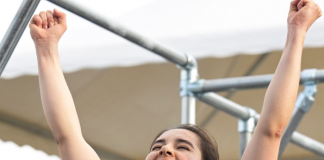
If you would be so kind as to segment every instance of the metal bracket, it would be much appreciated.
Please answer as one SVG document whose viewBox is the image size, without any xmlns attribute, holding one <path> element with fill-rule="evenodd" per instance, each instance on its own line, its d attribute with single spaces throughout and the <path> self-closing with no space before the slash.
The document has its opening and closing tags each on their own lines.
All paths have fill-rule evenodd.
<svg viewBox="0 0 324 160">
<path fill-rule="evenodd" d="M 248 113 L 249 111 L 249 116 L 250 118 L 246 120 L 240 119 L 239 118 L 238 127 L 238 132 L 242 133 L 243 132 L 254 132 L 255 127 L 256 123 L 256 121 L 254 117 L 255 117 L 256 111 L 252 109 L 247 107 Z"/>
<path fill-rule="evenodd" d="M 298 109 L 306 113 L 307 112 L 309 111 L 311 107 L 315 100 L 314 96 L 316 95 L 317 91 L 317 85 L 313 84 L 315 85 L 309 85 L 305 86 L 305 88 L 303 92 L 298 95 L 301 96 L 297 99 L 300 100 L 296 102 L 296 109 Z"/>
<path fill-rule="evenodd" d="M 188 89 L 192 92 L 202 92 L 203 88 L 203 85 L 205 81 L 205 79 L 200 79 L 196 81 L 192 83 L 191 82 L 188 86 Z"/>
<path fill-rule="evenodd" d="M 188 55 L 188 62 L 186 66 L 184 67 L 176 66 L 181 69 L 181 73 L 180 90 L 180 95 L 181 97 L 190 96 L 194 96 L 192 92 L 188 89 L 189 85 L 197 81 L 198 77 L 198 66 L 196 61 L 195 58 L 190 55 Z"/>
<path fill-rule="evenodd" d="M 296 99 L 298 100 L 300 100 L 296 102 L 296 109 L 299 109 L 305 113 L 309 111 L 311 107 L 315 100 L 315 98 L 314 98 L 317 92 L 317 86 L 315 78 L 315 76 L 317 69 L 306 69 L 308 70 L 304 70 L 301 74 L 301 79 L 303 79 L 303 83 L 305 86 L 305 88 L 303 92 L 299 94 L 300 98 Z"/>
<path fill-rule="evenodd" d="M 175 65 L 180 69 L 191 70 L 193 68 L 197 68 L 197 62 L 195 58 L 191 55 L 187 54 L 185 54 L 187 58 L 187 63 L 184 67 L 179 65 Z"/>
<path fill-rule="evenodd" d="M 316 84 L 316 73 L 317 69 L 313 68 L 314 69 L 306 69 L 301 72 L 301 79 L 303 84 L 305 85 L 312 84 Z"/>
</svg>

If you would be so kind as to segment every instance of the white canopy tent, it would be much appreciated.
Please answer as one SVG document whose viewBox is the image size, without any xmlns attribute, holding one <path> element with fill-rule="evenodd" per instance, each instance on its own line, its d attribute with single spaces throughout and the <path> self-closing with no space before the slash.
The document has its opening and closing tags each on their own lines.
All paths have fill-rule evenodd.
<svg viewBox="0 0 324 160">
<path fill-rule="evenodd" d="M 283 48 L 285 42 L 287 25 L 286 24 L 287 13 L 289 6 L 289 0 L 259 1 L 252 0 L 242 1 L 238 0 L 226 1 L 215 1 L 211 0 L 195 1 L 180 0 L 176 1 L 168 0 L 142 0 L 134 2 L 125 0 L 117 1 L 104 0 L 90 1 L 77 1 L 99 13 L 112 18 L 131 29 L 141 34 L 163 43 L 171 47 L 192 55 L 197 58 L 214 57 L 227 57 L 239 54 L 254 54 L 265 53 L 274 50 L 279 50 Z M 119 66 L 130 66 L 148 63 L 166 62 L 163 58 L 157 56 L 79 17 L 67 11 L 68 23 L 68 30 L 60 41 L 60 53 L 62 66 L 65 72 L 75 71 L 86 68 L 99 68 Z M 27 28 L 22 37 L 1 78 L 11 78 L 27 74 L 37 74 L 37 66 L 34 46 L 29 34 L 29 28 Z M 320 30 L 324 27 L 324 19 L 320 18 L 312 27 L 308 33 L 305 44 L 306 47 L 316 47 L 324 45 L 324 32 Z M 16 0 L 1 6 L 2 18 L 2 25 L 0 27 L 0 36 L 4 35 L 19 6 L 21 1 Z M 41 1 L 36 11 L 37 14 L 41 11 L 56 8 L 60 8 L 46 1 Z M 324 6 L 323 0 L 318 0 L 319 6 Z"/>
<path fill-rule="evenodd" d="M 212 1 L 196 1 L 146 0 L 134 2 L 125 0 L 116 2 L 112 1 L 82 1 L 80 2 L 98 12 L 114 19 L 131 29 L 153 39 L 161 42 L 176 49 L 193 55 L 197 58 L 216 57 L 222 58 L 244 53 L 245 54 L 257 54 L 269 52 L 282 49 L 284 45 L 286 32 L 286 17 L 289 5 L 289 1 L 237 1 L 239 0 L 218 2 Z M 61 61 L 64 72 L 72 72 L 88 68 L 97 69 L 101 70 L 107 67 L 130 66 L 149 63 L 156 63 L 165 62 L 165 60 L 98 27 L 68 12 L 68 30 L 60 42 L 60 51 Z M 13 78 L 25 75 L 33 75 L 37 74 L 37 66 L 35 53 L 33 43 L 29 36 L 27 28 L 1 77 L 3 78 Z M 320 30 L 324 27 L 323 17 L 309 30 L 305 43 L 306 47 L 319 47 L 324 46 L 324 32 Z M 1 11 L 5 17 L 2 24 L 9 24 L 13 17 L 21 2 L 15 1 L 10 4 L 2 5 Z M 41 1 L 36 13 L 40 11 L 59 7 L 45 1 Z M 0 35 L 5 33 L 7 26 L 0 26 Z M 317 0 L 318 3 L 324 8 L 324 1 Z M 120 150 L 111 147 L 107 150 L 113 150 L 120 153 Z M 142 153 L 134 155 L 137 157 L 143 157 Z M 6 112 L 11 112 L 9 110 L 2 109 Z M 29 121 L 35 121 L 30 118 Z M 47 123 L 42 122 L 43 125 Z M 74 79 L 79 77 L 75 76 Z"/>
<path fill-rule="evenodd" d="M 39 150 L 35 150 L 35 149 L 27 145 L 25 145 L 21 147 L 16 144 L 13 142 L 4 142 L 0 140 L 0 147 L 1 153 L 0 157 L 1 159 L 10 160 L 23 160 L 21 159 L 28 160 L 60 160 L 60 158 L 59 157 L 54 155 L 50 156 L 49 156 L 44 152 Z"/>
</svg>

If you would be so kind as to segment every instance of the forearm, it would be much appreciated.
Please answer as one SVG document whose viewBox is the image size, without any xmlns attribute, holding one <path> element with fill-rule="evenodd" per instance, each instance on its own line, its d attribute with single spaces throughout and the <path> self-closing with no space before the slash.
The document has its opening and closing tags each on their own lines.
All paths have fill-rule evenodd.
<svg viewBox="0 0 324 160">
<path fill-rule="evenodd" d="M 287 41 L 281 58 L 273 78 L 270 84 L 266 93 L 260 120 L 259 123 L 263 123 L 258 127 L 267 134 L 277 134 L 280 136 L 289 122 L 295 103 L 297 95 L 299 83 L 300 75 L 301 62 L 302 52 L 306 31 L 293 27 L 288 29 Z"/>
<path fill-rule="evenodd" d="M 81 131 L 79 122 L 73 101 L 72 97 L 64 78 L 61 68 L 58 53 L 58 44 L 54 42 L 47 44 L 35 44 L 36 48 L 39 70 L 39 78 L 40 88 L 42 103 L 46 118 L 55 137 L 58 142 L 72 135 L 77 137 L 81 137 Z"/>
</svg>

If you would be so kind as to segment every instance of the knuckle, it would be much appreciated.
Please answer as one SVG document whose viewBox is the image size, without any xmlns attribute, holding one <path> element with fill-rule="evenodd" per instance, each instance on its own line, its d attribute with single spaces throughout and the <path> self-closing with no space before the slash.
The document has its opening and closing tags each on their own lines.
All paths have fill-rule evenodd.
<svg viewBox="0 0 324 160">
<path fill-rule="evenodd" d="M 42 20 L 40 16 L 39 15 L 35 15 L 34 19 L 35 17 L 35 20 L 40 21 Z"/>
<path fill-rule="evenodd" d="M 53 20 L 54 19 L 53 16 L 49 15 L 47 19 L 49 20 Z"/>
</svg>

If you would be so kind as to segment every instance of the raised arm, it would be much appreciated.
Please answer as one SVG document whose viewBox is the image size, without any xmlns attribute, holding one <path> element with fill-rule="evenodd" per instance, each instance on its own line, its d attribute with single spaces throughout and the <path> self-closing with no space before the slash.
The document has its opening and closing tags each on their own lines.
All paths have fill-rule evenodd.
<svg viewBox="0 0 324 160">
<path fill-rule="evenodd" d="M 87 144 L 82 135 L 80 126 L 77 114 L 72 97 L 64 78 L 60 64 L 58 50 L 58 44 L 59 40 L 67 28 L 66 17 L 64 13 L 55 9 L 54 11 L 41 12 L 33 17 L 29 25 L 32 39 L 34 40 L 37 56 L 39 71 L 39 78 L 41 97 L 43 107 L 47 121 L 54 135 L 55 139 L 59 146 L 59 149 L 62 160 L 99 160 L 99 158 L 92 148 Z"/>
<path fill-rule="evenodd" d="M 298 91 L 301 65 L 302 50 L 306 33 L 309 28 L 322 14 L 320 8 L 311 0 L 293 0 L 291 3 L 288 19 L 288 31 L 286 44 L 283 53 L 272 80 L 267 90 L 264 101 L 263 107 L 260 118 L 252 138 L 243 155 L 242 160 L 276 160 L 278 156 L 280 141 L 283 133 L 291 117 Z"/>
</svg>

